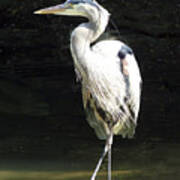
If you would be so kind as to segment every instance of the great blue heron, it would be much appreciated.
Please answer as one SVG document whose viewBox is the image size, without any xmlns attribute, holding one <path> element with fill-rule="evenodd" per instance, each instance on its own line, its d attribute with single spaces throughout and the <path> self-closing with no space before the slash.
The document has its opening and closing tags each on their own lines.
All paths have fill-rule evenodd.
<svg viewBox="0 0 180 180">
<path fill-rule="evenodd" d="M 124 137 L 133 137 L 135 131 L 140 103 L 141 85 L 141 78 L 138 66 L 132 51 L 129 47 L 122 42 L 117 40 L 104 40 L 99 42 L 92 46 L 90 45 L 97 40 L 100 35 L 104 32 L 109 20 L 109 12 L 94 0 L 67 0 L 65 3 L 36 11 L 35 14 L 52 14 L 57 15 L 80 16 L 86 17 L 89 21 L 81 24 L 71 33 L 71 52 L 73 57 L 75 69 L 78 78 L 82 84 L 83 105 L 86 112 L 88 122 L 92 128 L 94 128 L 97 137 L 106 141 L 104 150 L 98 162 L 91 179 L 94 180 L 104 158 L 108 151 L 108 179 L 111 180 L 111 148 L 113 140 L 113 135 L 121 135 Z"/>
</svg>

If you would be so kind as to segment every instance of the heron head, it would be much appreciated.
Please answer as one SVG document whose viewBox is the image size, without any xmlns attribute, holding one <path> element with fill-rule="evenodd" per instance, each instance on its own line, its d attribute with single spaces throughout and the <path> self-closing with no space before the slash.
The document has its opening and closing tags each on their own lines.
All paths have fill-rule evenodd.
<svg viewBox="0 0 180 180">
<path fill-rule="evenodd" d="M 38 10 L 33 13 L 38 14 L 48 14 L 61 15 L 74 16 L 78 16 L 89 17 L 90 12 L 91 14 L 94 13 L 93 10 L 96 9 L 98 10 L 100 5 L 94 0 L 67 0 L 65 3 L 58 5 L 42 9 Z"/>
</svg>

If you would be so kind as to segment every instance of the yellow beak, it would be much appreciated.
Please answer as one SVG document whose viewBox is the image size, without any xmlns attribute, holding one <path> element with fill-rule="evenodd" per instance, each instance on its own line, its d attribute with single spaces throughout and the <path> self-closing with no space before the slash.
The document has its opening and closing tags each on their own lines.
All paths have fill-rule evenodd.
<svg viewBox="0 0 180 180">
<path fill-rule="evenodd" d="M 64 4 L 60 4 L 62 5 L 58 5 L 46 8 L 35 11 L 34 14 L 61 14 L 65 11 L 67 7 L 66 8 Z"/>
<path fill-rule="evenodd" d="M 65 2 L 65 3 L 58 5 L 42 9 L 35 11 L 34 14 L 51 14 L 58 15 L 73 16 L 81 16 L 86 17 L 86 14 L 85 13 L 80 11 L 80 10 L 75 7 L 77 6 L 75 6 L 70 3 Z"/>
</svg>

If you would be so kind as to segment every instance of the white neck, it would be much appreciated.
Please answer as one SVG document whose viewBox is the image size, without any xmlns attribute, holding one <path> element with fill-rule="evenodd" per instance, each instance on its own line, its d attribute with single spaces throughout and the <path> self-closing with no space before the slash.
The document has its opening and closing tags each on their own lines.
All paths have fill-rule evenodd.
<svg viewBox="0 0 180 180">
<path fill-rule="evenodd" d="M 101 8 L 99 12 L 96 12 L 92 14 L 88 14 L 88 17 L 89 21 L 90 22 L 81 24 L 72 32 L 71 39 L 71 51 L 73 56 L 74 62 L 75 60 L 75 65 L 77 65 L 77 62 L 81 67 L 84 63 L 86 54 L 89 54 L 86 52 L 91 52 L 91 48 L 90 47 L 91 43 L 98 39 L 99 36 L 104 32 L 108 22 L 109 18 L 109 13 L 103 8 Z"/>
</svg>

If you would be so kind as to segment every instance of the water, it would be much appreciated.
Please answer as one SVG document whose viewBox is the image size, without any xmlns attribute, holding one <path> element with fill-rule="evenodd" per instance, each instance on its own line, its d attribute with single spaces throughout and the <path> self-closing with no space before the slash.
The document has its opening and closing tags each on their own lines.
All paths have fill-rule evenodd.
<svg viewBox="0 0 180 180">
<path fill-rule="evenodd" d="M 91 148 L 88 152 L 87 145 L 82 151 L 78 152 L 76 148 L 75 151 L 68 155 L 63 157 L 59 154 L 56 159 L 53 154 L 42 155 L 38 157 L 33 156 L 33 154 L 19 157 L 14 155 L 1 157 L 0 166 L 0 179 L 3 180 L 81 180 L 90 179 L 91 175 L 99 154 L 100 148 L 97 148 L 97 153 L 95 153 L 97 147 Z M 122 146 L 122 148 L 120 149 L 116 147 L 113 148 L 113 173 L 112 171 L 113 180 L 173 180 L 179 180 L 180 176 L 179 168 L 180 166 L 180 154 L 179 152 L 180 144 L 170 143 L 163 143 L 155 144 L 149 143 L 151 144 L 145 144 Z M 107 158 L 98 174 L 97 180 L 103 180 L 107 179 L 107 170 Z"/>
</svg>

